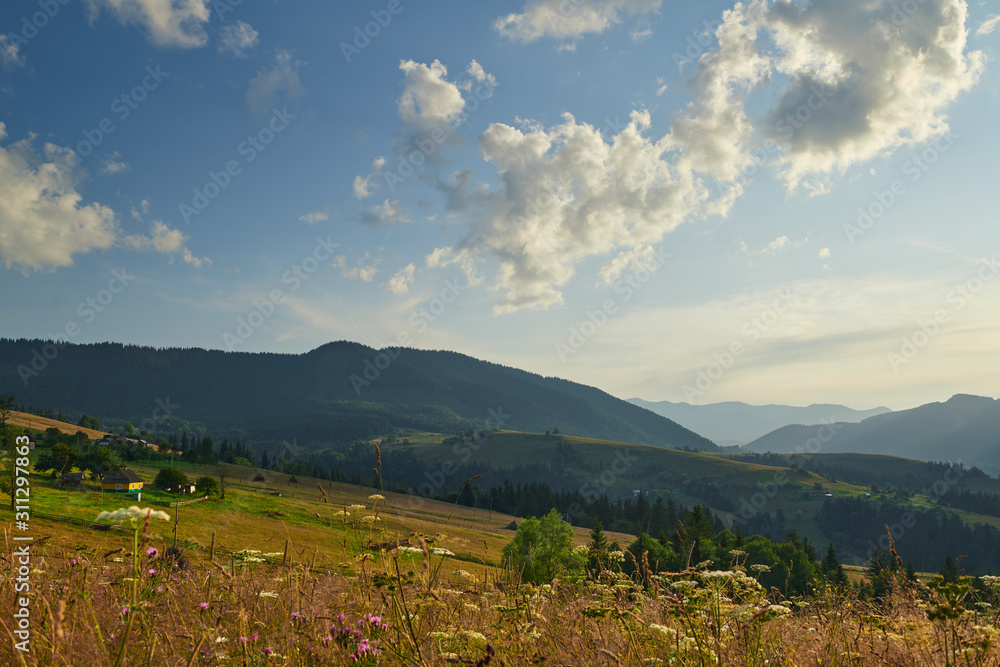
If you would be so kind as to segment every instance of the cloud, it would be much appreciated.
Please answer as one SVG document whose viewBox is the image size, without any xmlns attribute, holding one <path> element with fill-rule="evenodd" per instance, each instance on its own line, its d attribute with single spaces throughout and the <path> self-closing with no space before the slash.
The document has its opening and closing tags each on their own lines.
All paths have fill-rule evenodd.
<svg viewBox="0 0 1000 667">
<path fill-rule="evenodd" d="M 163 221 L 155 220 L 151 226 L 151 232 L 149 236 L 141 235 L 129 235 L 122 238 L 122 243 L 129 249 L 141 251 L 154 251 L 166 254 L 173 254 L 182 248 L 186 238 L 184 234 L 178 230 L 169 228 Z"/>
<path fill-rule="evenodd" d="M 209 0 L 87 0 L 92 22 L 103 8 L 108 10 L 124 25 L 135 24 L 142 25 L 148 32 L 148 41 L 157 46 L 187 48 L 202 47 L 207 41 L 206 27 L 210 16 Z"/>
<path fill-rule="evenodd" d="M 249 107 L 253 110 L 259 112 L 269 112 L 273 106 L 280 103 L 289 103 L 302 96 L 304 92 L 299 79 L 298 70 L 305 62 L 293 59 L 293 55 L 291 51 L 284 49 L 275 49 L 275 66 L 259 71 L 249 83 L 246 96 Z"/>
<path fill-rule="evenodd" d="M 211 263 L 210 259 L 206 257 L 199 258 L 193 255 L 191 251 L 186 246 L 182 252 L 183 262 L 190 264 L 196 268 L 200 268 L 205 263 Z"/>
<path fill-rule="evenodd" d="M 329 216 L 325 212 L 319 211 L 313 211 L 299 217 L 298 219 L 312 225 L 314 225 L 327 220 Z"/>
<path fill-rule="evenodd" d="M 365 262 L 369 257 L 369 253 L 366 252 L 357 262 L 353 267 L 348 265 L 346 256 L 338 255 L 333 259 L 332 266 L 341 269 L 342 275 L 346 278 L 358 278 L 364 282 L 371 282 L 378 271 L 377 266 L 383 262 L 381 258 L 376 259 L 371 263 L 365 266 Z"/>
<path fill-rule="evenodd" d="M 601 33 L 621 22 L 625 14 L 633 16 L 649 14 L 659 9 L 663 0 L 574 0 L 570 2 L 563 0 L 528 0 L 520 13 L 512 13 L 497 19 L 493 27 L 503 36 L 514 41 L 529 42 L 545 37 L 563 40 L 573 40 L 592 33 Z"/>
<path fill-rule="evenodd" d="M 377 184 L 373 186 L 371 182 L 372 177 L 378 175 L 385 163 L 385 157 L 379 156 L 373 161 L 372 166 L 373 171 L 367 177 L 356 176 L 353 183 L 353 189 L 355 197 L 360 200 L 370 197 Z"/>
<path fill-rule="evenodd" d="M 128 164 L 121 160 L 121 156 L 116 150 L 110 154 L 106 155 L 101 168 L 101 173 L 106 174 L 113 174 L 128 170 Z"/>
<path fill-rule="evenodd" d="M 5 69 L 12 69 L 25 66 L 26 60 L 19 52 L 19 44 L 9 39 L 8 35 L 4 34 L 0 34 L 0 61 Z"/>
<path fill-rule="evenodd" d="M 37 270 L 73 265 L 73 255 L 112 247 L 116 243 L 117 229 L 114 211 L 98 203 L 83 204 L 81 195 L 62 171 L 64 167 L 54 160 L 67 154 L 67 150 L 46 143 L 47 162 L 37 158 L 30 146 L 33 136 L 23 140 L 6 146 L 0 145 L 0 257 L 7 268 L 18 266 Z M 7 136 L 5 123 L 0 122 L 0 142 Z"/>
<path fill-rule="evenodd" d="M 614 259 L 600 268 L 599 274 L 603 282 L 608 285 L 614 284 L 627 269 L 633 274 L 658 268 L 662 262 L 656 257 L 656 249 L 649 245 L 644 245 L 637 248 L 620 252 Z"/>
<path fill-rule="evenodd" d="M 250 25 L 242 21 L 238 21 L 234 24 L 228 24 L 223 27 L 221 31 L 221 42 L 219 46 L 220 53 L 227 51 L 239 58 L 243 58 L 247 56 L 247 52 L 259 43 L 259 33 Z"/>
<path fill-rule="evenodd" d="M 469 231 L 455 247 L 456 257 L 491 257 L 500 264 L 490 286 L 501 294 L 494 313 L 547 308 L 564 302 L 560 288 L 573 277 L 578 264 L 587 257 L 641 251 L 687 221 L 728 214 L 758 167 L 773 168 L 791 193 L 801 186 L 814 196 L 830 191 L 829 178 L 856 164 L 889 154 L 898 148 L 931 140 L 948 130 L 946 109 L 960 93 L 974 85 L 982 68 L 983 54 L 966 51 L 966 5 L 960 0 L 926 0 L 912 16 L 893 16 L 898 6 L 891 0 L 811 0 L 800 2 L 755 0 L 726 11 L 715 33 L 718 45 L 700 56 L 692 83 L 695 99 L 674 118 L 667 135 L 650 137 L 651 112 L 634 109 L 627 126 L 611 137 L 565 113 L 562 123 L 547 127 L 534 122 L 494 123 L 479 137 L 480 156 L 494 167 L 499 188 L 473 182 L 469 169 L 439 180 L 451 216 L 464 216 Z M 528 4 L 522 14 L 503 20 L 504 30 L 530 40 L 556 29 L 544 21 L 531 33 L 532 17 L 545 19 L 558 4 L 544 0 Z M 804 244 L 778 239 L 754 254 L 771 254 Z M 773 100 L 765 112 L 750 113 L 744 103 L 752 96 Z M 582 3 L 574 20 L 600 13 L 595 4 Z M 611 276 L 619 269 L 612 263 L 603 269 Z M 626 6 L 615 2 L 601 6 L 606 10 Z M 611 24 L 594 19 L 595 31 Z"/>
<path fill-rule="evenodd" d="M 994 31 L 1000 23 L 1000 14 L 990 14 L 987 19 L 982 22 L 976 31 L 976 35 L 979 36 L 987 35 L 993 33 Z"/>
<path fill-rule="evenodd" d="M 477 286 L 483 282 L 484 278 L 478 271 L 475 251 L 469 248 L 457 249 L 450 247 L 441 247 L 436 249 L 425 257 L 425 265 L 429 268 L 443 268 L 454 265 L 459 267 L 463 272 L 468 286 Z"/>
<path fill-rule="evenodd" d="M 719 47 L 703 55 L 699 61 L 694 80 L 696 95 L 684 114 L 675 119 L 670 140 L 673 147 L 683 151 L 678 163 L 682 168 L 711 175 L 719 181 L 733 182 L 754 163 L 749 151 L 755 129 L 744 108 L 743 99 L 748 91 L 766 78 L 770 59 L 757 51 L 758 32 L 751 17 L 740 7 L 726 12 L 722 23 L 716 30 Z"/>
<path fill-rule="evenodd" d="M 757 0 L 753 11 L 757 24 L 770 35 L 774 45 L 773 68 L 788 81 L 778 94 L 766 121 L 771 136 L 786 149 L 778 161 L 781 175 L 792 191 L 805 180 L 822 180 L 829 175 L 840 174 L 856 164 L 889 154 L 900 147 L 916 145 L 945 134 L 949 130 L 945 110 L 962 93 L 977 83 L 986 58 L 980 51 L 966 53 L 968 9 L 964 0 L 925 0 L 909 15 L 892 0 L 838 2 L 815 0 L 805 3 L 777 2 L 769 6 Z"/>
<path fill-rule="evenodd" d="M 404 122 L 418 127 L 437 126 L 451 122 L 462 112 L 465 102 L 457 85 L 446 80 L 447 68 L 437 60 L 428 65 L 409 60 L 401 61 L 399 68 L 406 74 L 406 85 L 398 106 L 400 115 Z"/>
<path fill-rule="evenodd" d="M 831 253 L 829 248 L 825 247 L 820 250 L 818 254 L 818 258 L 827 258 L 831 257 Z"/>
<path fill-rule="evenodd" d="M 752 256 L 769 255 L 775 255 L 784 250 L 799 248 L 804 246 L 810 243 L 808 237 L 799 242 L 794 242 L 790 240 L 788 236 L 783 235 L 778 237 L 759 250 L 754 251 L 744 242 L 740 242 L 740 250 L 743 254 Z M 821 251 L 820 257 L 823 256 Z"/>
<path fill-rule="evenodd" d="M 410 216 L 398 200 L 390 202 L 387 198 L 382 204 L 371 208 L 362 214 L 362 222 L 368 225 L 395 224 L 404 224 L 410 222 Z"/>
<path fill-rule="evenodd" d="M 630 31 L 630 37 L 633 42 L 637 43 L 647 39 L 652 36 L 653 32 L 651 28 L 647 28 L 640 30 L 634 30 Z"/>
<path fill-rule="evenodd" d="M 780 250 L 788 248 L 793 245 L 787 236 L 781 236 L 769 243 L 767 248 L 762 251 L 765 254 L 775 254 Z"/>
<path fill-rule="evenodd" d="M 485 72 L 484 68 L 475 60 L 473 59 L 468 66 L 466 71 L 475 81 L 489 84 L 490 88 L 495 88 L 498 84 L 495 76 Z M 469 84 L 469 88 L 471 88 L 471 81 Z"/>
<path fill-rule="evenodd" d="M 387 289 L 393 293 L 399 295 L 403 295 L 407 294 L 414 280 L 415 265 L 411 263 L 401 269 L 394 275 L 390 279 L 386 285 Z"/>
<path fill-rule="evenodd" d="M 180 252 L 184 262 L 199 268 L 205 263 L 212 263 L 207 257 L 201 258 L 195 257 L 185 245 L 187 238 L 182 232 L 176 229 L 172 229 L 160 220 L 155 220 L 151 223 L 149 235 L 138 234 L 121 237 L 121 244 L 129 250 L 144 252 L 157 252 L 169 256 L 171 263 L 176 254 Z"/>
<path fill-rule="evenodd" d="M 551 129 L 529 124 L 523 130 L 502 124 L 492 124 L 478 139 L 483 158 L 494 165 L 502 185 L 477 201 L 487 221 L 475 227 L 466 242 L 483 244 L 501 264 L 493 288 L 505 291 L 494 312 L 501 313 L 522 309 L 539 309 L 562 303 L 562 295 L 556 288 L 573 277 L 576 263 L 587 256 L 603 254 L 620 247 L 637 248 L 658 240 L 703 206 L 710 193 L 688 170 L 679 169 L 664 157 L 670 146 L 669 138 L 654 141 L 645 135 L 652 123 L 649 112 L 633 110 L 628 125 L 607 142 L 600 130 L 565 113 L 563 123 Z"/>
</svg>

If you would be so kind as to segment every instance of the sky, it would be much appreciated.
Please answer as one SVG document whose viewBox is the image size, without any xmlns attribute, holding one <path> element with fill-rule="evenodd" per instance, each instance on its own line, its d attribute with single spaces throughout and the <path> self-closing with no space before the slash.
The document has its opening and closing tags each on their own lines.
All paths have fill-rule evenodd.
<svg viewBox="0 0 1000 667">
<path fill-rule="evenodd" d="M 11 0 L 0 9 L 0 337 L 106 342 L 300 354 L 331 341 L 458 351 L 481 359 L 593 385 L 621 398 L 654 400 L 910 407 L 963 393 L 1000 396 L 1000 238 L 996 158 L 1000 146 L 997 6 L 975 0 L 823 0 L 679 3 L 668 0 L 534 0 L 488 3 L 406 0 L 343 3 L 279 0 Z"/>
</svg>

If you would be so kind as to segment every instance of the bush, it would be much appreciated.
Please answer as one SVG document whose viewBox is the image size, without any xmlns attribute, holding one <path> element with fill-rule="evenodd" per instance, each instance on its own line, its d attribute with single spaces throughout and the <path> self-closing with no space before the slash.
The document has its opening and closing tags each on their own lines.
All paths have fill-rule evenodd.
<svg viewBox="0 0 1000 667">
<path fill-rule="evenodd" d="M 218 495 L 220 489 L 219 484 L 216 478 L 206 475 L 198 478 L 195 483 L 198 494 Z"/>
<path fill-rule="evenodd" d="M 630 555 L 626 556 L 623 566 L 623 570 L 630 575 L 643 574 L 643 555 L 645 554 L 650 569 L 653 574 L 663 571 L 675 569 L 678 565 L 671 547 L 653 539 L 644 533 L 640 532 L 635 541 L 631 543 L 627 549 Z"/>
<path fill-rule="evenodd" d="M 171 489 L 176 491 L 179 487 L 188 483 L 187 476 L 183 471 L 173 468 L 163 468 L 158 473 L 154 481 L 154 487 L 161 489 Z"/>
<path fill-rule="evenodd" d="M 562 519 L 557 510 L 553 508 L 546 516 L 541 519 L 530 517 L 522 521 L 513 540 L 503 550 L 503 566 L 520 570 L 522 581 L 529 583 L 546 583 L 567 571 L 583 569 L 583 562 L 574 555 L 572 549 L 573 531 L 570 525 Z"/>
</svg>

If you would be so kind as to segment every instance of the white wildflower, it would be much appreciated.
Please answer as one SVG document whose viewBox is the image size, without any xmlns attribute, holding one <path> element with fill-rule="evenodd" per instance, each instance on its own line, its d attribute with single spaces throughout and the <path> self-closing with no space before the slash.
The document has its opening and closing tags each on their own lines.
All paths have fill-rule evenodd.
<svg viewBox="0 0 1000 667">
<path fill-rule="evenodd" d="M 730 571 L 706 571 L 701 574 L 702 577 L 707 579 L 720 578 L 731 578 L 735 577 L 735 573 Z"/>
<path fill-rule="evenodd" d="M 785 615 L 791 613 L 791 609 L 785 606 L 776 604 L 772 604 L 768 606 L 768 610 L 775 613 L 779 615 Z"/>
<path fill-rule="evenodd" d="M 375 494 L 369 495 L 368 499 L 374 501 L 385 500 L 385 497 L 380 494 Z"/>
<path fill-rule="evenodd" d="M 677 634 L 675 630 L 666 626 L 654 623 L 649 625 L 650 629 L 668 639 L 672 641 L 676 640 L 676 636 Z"/>
<path fill-rule="evenodd" d="M 435 555 L 446 556 L 454 556 L 455 554 L 449 550 L 444 548 L 434 547 L 430 549 L 430 553 Z"/>
<path fill-rule="evenodd" d="M 103 511 L 96 517 L 95 522 L 101 522 L 105 521 L 115 524 L 122 523 L 127 521 L 134 527 L 138 526 L 140 521 L 145 521 L 147 514 L 150 519 L 157 519 L 170 521 L 171 517 L 165 512 L 136 506 L 132 506 L 128 508 L 122 508 L 112 511 Z"/>
</svg>

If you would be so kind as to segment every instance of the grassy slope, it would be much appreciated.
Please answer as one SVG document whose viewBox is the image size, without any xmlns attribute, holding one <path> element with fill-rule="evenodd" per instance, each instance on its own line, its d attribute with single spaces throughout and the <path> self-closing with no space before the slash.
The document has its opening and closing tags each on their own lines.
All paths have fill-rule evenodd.
<svg viewBox="0 0 1000 667">
<path fill-rule="evenodd" d="M 16 411 L 12 411 L 9 420 L 10 424 L 17 427 L 35 429 L 43 431 L 51 427 L 58 428 L 62 433 L 74 434 L 80 430 L 84 433 L 91 439 L 98 439 L 104 436 L 106 432 L 82 427 L 53 419 Z"/>
<path fill-rule="evenodd" d="M 214 532 L 218 559 L 241 549 L 255 549 L 264 552 L 282 552 L 288 539 L 292 556 L 299 562 L 313 561 L 317 567 L 338 568 L 347 560 L 347 545 L 369 537 L 366 525 L 349 523 L 371 513 L 374 502 L 367 497 L 375 490 L 352 485 L 322 482 L 330 502 L 325 502 L 314 478 L 298 477 L 299 483 L 288 484 L 288 475 L 268 472 L 269 482 L 239 481 L 241 476 L 252 477 L 255 471 L 227 465 L 230 483 L 225 500 L 212 500 L 179 506 L 178 544 L 188 547 L 188 557 L 206 560 Z M 379 532 L 384 528 L 391 537 L 409 538 L 415 545 L 418 537 L 455 552 L 454 566 L 470 571 L 483 569 L 477 562 L 498 563 L 503 546 L 512 538 L 514 532 L 503 529 L 514 517 L 427 500 L 414 507 L 409 496 L 382 492 L 386 499 L 379 502 Z M 94 482 L 69 490 L 55 488 L 47 476 L 32 476 L 32 511 L 92 520 L 102 511 L 134 504 L 122 496 L 101 493 Z M 37 540 L 49 536 L 44 549 L 52 558 L 71 557 L 77 549 L 97 553 L 124 546 L 127 538 L 123 533 L 89 530 L 83 527 L 32 516 L 31 531 Z M 172 496 L 156 491 L 145 491 L 140 506 L 166 511 L 173 518 L 178 510 L 160 505 L 157 501 L 169 499 L 191 500 L 188 496 Z M 163 547 L 171 545 L 173 524 L 157 520 L 151 530 Z M 185 466 L 187 475 L 213 474 L 218 468 Z M 155 476 L 156 468 L 135 465 L 135 469 L 149 481 Z M 342 516 L 345 505 L 364 504 L 367 510 L 352 510 L 346 523 Z M 575 529 L 577 543 L 586 543 L 586 529 Z M 627 544 L 633 537 L 622 534 L 611 534 L 611 538 Z"/>
</svg>

